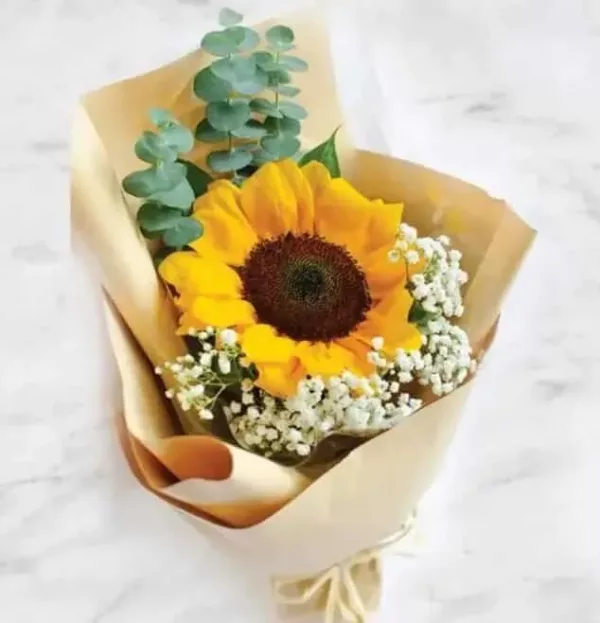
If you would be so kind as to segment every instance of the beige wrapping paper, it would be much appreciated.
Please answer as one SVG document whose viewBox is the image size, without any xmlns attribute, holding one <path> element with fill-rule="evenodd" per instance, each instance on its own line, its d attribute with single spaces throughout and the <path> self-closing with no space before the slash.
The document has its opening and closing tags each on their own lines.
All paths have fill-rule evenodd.
<svg viewBox="0 0 600 623">
<path fill-rule="evenodd" d="M 301 474 L 208 436 L 183 434 L 152 368 L 184 351 L 183 343 L 175 335 L 176 320 L 171 304 L 156 276 L 144 240 L 138 232 L 133 218 L 139 203 L 124 196 L 118 183 L 126 174 L 140 167 L 132 150 L 136 139 L 147 126 L 147 109 L 162 105 L 192 128 L 204 113 L 200 102 L 192 97 L 191 82 L 195 73 L 212 60 L 200 50 L 154 72 L 103 88 L 84 97 L 77 111 L 73 135 L 72 182 L 72 218 L 75 237 L 94 266 L 107 298 L 106 310 L 111 340 L 122 382 L 123 408 L 116 416 L 123 447 L 132 470 L 143 485 L 185 512 L 185 516 L 204 534 L 225 539 L 250 556 L 261 560 L 274 574 L 310 576 L 377 544 L 399 530 L 431 483 L 450 441 L 474 380 L 435 402 L 389 431 L 361 445 L 312 484 Z M 424 235 L 447 233 L 462 252 L 470 280 L 466 288 L 464 326 L 474 344 L 481 348 L 493 333 L 503 299 L 535 234 L 505 203 L 464 182 L 408 162 L 343 146 L 341 150 L 343 173 L 365 196 L 406 203 L 406 219 Z M 336 98 L 326 32 L 318 18 L 309 13 L 284 19 L 296 31 L 299 55 L 308 60 L 312 69 L 298 79 L 304 105 L 311 109 L 302 136 L 308 145 L 325 139 L 343 120 Z M 188 158 L 201 165 L 205 154 L 201 146 Z"/>
</svg>

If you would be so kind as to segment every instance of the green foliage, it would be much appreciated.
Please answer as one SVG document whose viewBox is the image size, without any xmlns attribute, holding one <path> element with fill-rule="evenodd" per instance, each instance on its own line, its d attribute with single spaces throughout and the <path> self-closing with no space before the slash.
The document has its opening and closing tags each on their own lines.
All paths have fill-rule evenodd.
<svg viewBox="0 0 600 623">
<path fill-rule="evenodd" d="M 157 193 L 171 190 L 177 186 L 185 178 L 186 168 L 179 163 L 171 162 L 148 168 L 144 170 L 132 173 L 125 177 L 122 184 L 124 191 L 136 197 L 148 198 Z"/>
<path fill-rule="evenodd" d="M 195 198 L 202 196 L 207 190 L 208 186 L 214 179 L 205 171 L 193 163 L 188 161 L 180 160 L 180 161 L 186 168 L 186 178 L 192 189 Z"/>
<path fill-rule="evenodd" d="M 242 148 L 235 148 L 231 150 L 225 150 L 212 152 L 207 158 L 207 163 L 215 172 L 222 173 L 228 173 L 237 171 L 249 165 L 252 161 L 253 157 L 251 152 Z"/>
<path fill-rule="evenodd" d="M 267 134 L 267 130 L 262 123 L 256 120 L 250 119 L 245 125 L 238 129 L 231 132 L 232 135 L 237 138 L 250 139 L 259 139 Z"/>
<path fill-rule="evenodd" d="M 340 177 L 341 174 L 340 169 L 335 142 L 336 135 L 339 129 L 338 127 L 333 133 L 331 137 L 302 156 L 299 162 L 300 165 L 304 165 L 312 161 L 316 161 L 322 163 L 329 171 L 332 177 Z"/>
<path fill-rule="evenodd" d="M 196 74 L 193 83 L 193 90 L 195 95 L 206 102 L 215 102 L 227 99 L 232 89 L 231 85 L 227 82 L 217 77 L 212 71 L 209 66 Z"/>
<path fill-rule="evenodd" d="M 282 25 L 276 25 L 267 30 L 266 34 L 266 38 L 271 48 L 279 50 L 288 50 L 293 44 L 295 37 L 293 31 L 289 27 Z"/>
<path fill-rule="evenodd" d="M 293 156 L 298 150 L 300 146 L 300 142 L 294 135 L 281 133 L 280 134 L 272 135 L 264 137 L 261 141 L 261 146 L 264 150 L 277 159 L 283 159 Z"/>
<path fill-rule="evenodd" d="M 253 30 L 242 25 L 242 15 L 229 9 L 220 11 L 219 20 L 222 30 L 208 33 L 202 40 L 202 48 L 217 58 L 206 68 L 198 72 L 194 80 L 194 94 L 207 103 L 206 116 L 195 129 L 195 138 L 206 143 L 222 143 L 207 158 L 208 166 L 216 173 L 226 175 L 238 184 L 247 173 L 248 167 L 273 160 L 297 156 L 300 146 L 300 121 L 308 115 L 303 107 L 283 99 L 295 97 L 300 90 L 291 85 L 292 79 L 290 72 L 305 71 L 308 65 L 302 59 L 285 53 L 294 48 L 295 35 L 289 27 L 280 24 L 271 28 L 265 33 L 268 50 L 255 49 L 260 41 L 259 35 Z M 271 90 L 271 98 L 261 96 Z"/>
<path fill-rule="evenodd" d="M 150 120 L 157 126 L 157 132 L 145 131 L 135 145 L 135 154 L 142 160 L 150 164 L 150 167 L 130 174 L 123 179 L 122 186 L 126 193 L 146 200 L 139 210 L 137 216 L 137 221 L 143 235 L 149 239 L 161 239 L 167 247 L 180 248 L 203 233 L 201 224 L 188 218 L 193 201 L 205 191 L 212 178 L 204 171 L 192 163 L 179 158 L 179 155 L 190 151 L 194 144 L 194 136 L 190 130 L 179 123 L 168 110 L 154 108 L 149 111 Z"/>
<path fill-rule="evenodd" d="M 250 101 L 250 107 L 253 112 L 264 115 L 267 115 L 271 117 L 280 118 L 284 115 L 279 111 L 276 104 L 270 101 L 265 98 L 257 98 Z"/>
<path fill-rule="evenodd" d="M 197 220 L 190 217 L 183 217 L 173 226 L 163 232 L 162 239 L 166 246 L 181 249 L 186 245 L 202 236 L 203 232 L 203 225 Z"/>
<path fill-rule="evenodd" d="M 302 72 L 307 71 L 308 67 L 308 63 L 305 61 L 297 57 L 289 55 L 282 55 L 279 61 L 282 66 L 286 69 L 290 71 L 298 72 Z"/>
<path fill-rule="evenodd" d="M 195 135 L 197 140 L 208 143 L 217 143 L 225 141 L 228 137 L 228 132 L 217 130 L 210 125 L 209 121 L 205 118 L 200 122 L 196 128 Z"/>
<path fill-rule="evenodd" d="M 250 119 L 251 109 L 248 103 L 243 101 L 226 102 L 214 102 L 208 105 L 207 110 L 207 119 L 211 126 L 217 130 L 229 132 L 241 128 Z"/>
<path fill-rule="evenodd" d="M 308 113 L 305 108 L 293 102 L 286 102 L 288 101 L 280 103 L 279 108 L 280 112 L 285 116 L 292 119 L 301 120 L 307 117 Z"/>
<path fill-rule="evenodd" d="M 243 15 L 231 9 L 227 8 L 223 8 L 219 14 L 219 24 L 224 27 L 228 27 L 233 26 L 240 23 L 243 19 Z"/>
</svg>

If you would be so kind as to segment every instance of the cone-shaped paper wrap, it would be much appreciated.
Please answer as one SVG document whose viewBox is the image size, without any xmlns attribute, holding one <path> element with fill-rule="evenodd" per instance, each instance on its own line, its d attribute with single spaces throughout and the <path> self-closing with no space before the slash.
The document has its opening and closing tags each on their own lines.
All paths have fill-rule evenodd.
<svg viewBox="0 0 600 623">
<path fill-rule="evenodd" d="M 156 276 L 144 242 L 138 233 L 132 216 L 138 205 L 125 199 L 119 188 L 120 179 L 139 166 L 133 153 L 134 141 L 147 126 L 147 109 L 156 106 L 167 107 L 191 128 L 202 115 L 202 106 L 191 95 L 192 76 L 211 60 L 200 50 L 174 63 L 149 74 L 107 87 L 85 97 L 77 114 L 73 139 L 73 188 L 72 207 L 74 227 L 97 266 L 107 297 L 107 314 L 111 338 L 123 385 L 123 410 L 116 415 L 122 440 L 131 468 L 144 485 L 183 510 L 201 531 L 228 539 L 281 574 L 315 573 L 370 547 L 398 530 L 429 486 L 450 441 L 473 381 L 433 403 L 392 429 L 361 445 L 312 484 L 297 472 L 207 436 L 181 435 L 152 367 L 183 352 L 183 344 L 175 335 L 176 324 L 171 306 Z M 470 276 L 465 298 L 466 313 L 462 322 L 477 350 L 483 348 L 496 323 L 503 298 L 535 234 L 508 206 L 469 184 L 405 161 L 344 147 L 342 155 L 343 175 L 368 197 L 406 203 L 405 219 L 423 235 L 448 234 L 464 256 L 464 266 Z M 303 103 L 311 110 L 302 138 L 310 143 L 323 141 L 343 120 L 335 97 L 328 44 L 321 24 L 311 15 L 285 20 L 296 30 L 299 54 L 310 62 L 311 70 L 302 76 Z M 201 165 L 203 154 L 200 147 L 191 159 Z"/>
</svg>

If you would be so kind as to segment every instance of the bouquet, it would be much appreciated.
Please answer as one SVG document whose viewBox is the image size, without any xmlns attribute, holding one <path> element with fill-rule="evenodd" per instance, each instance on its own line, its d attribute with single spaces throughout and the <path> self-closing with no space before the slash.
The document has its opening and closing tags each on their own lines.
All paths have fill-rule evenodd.
<svg viewBox="0 0 600 623">
<path fill-rule="evenodd" d="M 326 31 L 312 13 L 295 16 L 284 25 L 269 23 L 249 29 L 237 12 L 226 9 L 220 13 L 220 29 L 205 34 L 200 50 L 155 71 L 85 95 L 77 112 L 73 137 L 72 213 L 77 242 L 95 269 L 105 294 L 107 324 L 122 384 L 122 408 L 115 415 L 125 455 L 139 482 L 177 509 L 204 534 L 223 537 L 267 565 L 281 603 L 323 610 L 326 621 L 363 621 L 377 600 L 380 578 L 378 548 L 408 532 L 417 502 L 431 482 L 446 449 L 481 361 L 494 337 L 502 301 L 535 234 L 504 202 L 466 183 L 402 160 L 355 149 L 345 139 L 329 58 Z"/>
</svg>

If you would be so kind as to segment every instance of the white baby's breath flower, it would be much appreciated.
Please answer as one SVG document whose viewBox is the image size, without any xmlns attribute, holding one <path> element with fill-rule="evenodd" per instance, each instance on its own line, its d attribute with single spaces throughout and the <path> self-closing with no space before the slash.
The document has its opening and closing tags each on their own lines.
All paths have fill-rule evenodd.
<svg viewBox="0 0 600 623">
<path fill-rule="evenodd" d="M 234 346 L 237 342 L 237 334 L 235 330 L 227 328 L 221 331 L 220 336 L 221 342 L 226 346 Z"/>
</svg>

